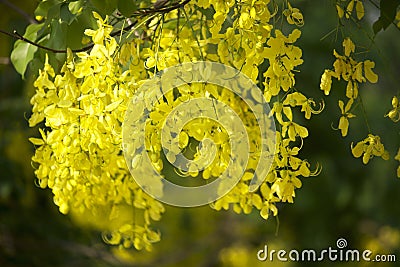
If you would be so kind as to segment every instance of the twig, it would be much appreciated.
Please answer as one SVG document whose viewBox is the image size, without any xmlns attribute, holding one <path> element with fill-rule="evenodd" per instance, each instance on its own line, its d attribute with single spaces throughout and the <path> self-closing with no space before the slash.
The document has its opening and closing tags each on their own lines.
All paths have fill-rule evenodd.
<svg viewBox="0 0 400 267">
<path fill-rule="evenodd" d="M 179 3 L 173 6 L 169 7 L 162 8 L 158 10 L 159 12 L 166 13 L 176 9 L 182 8 L 183 7 L 190 2 L 190 0 L 186 0 L 181 3 Z"/>
<path fill-rule="evenodd" d="M 6 0 L 0 0 L 0 2 L 6 5 L 18 13 L 25 18 L 28 22 L 32 24 L 36 24 L 38 23 L 35 19 L 30 16 L 24 11 L 18 7 Z"/>
<path fill-rule="evenodd" d="M 19 34 L 15 29 L 13 32 L 13 34 L 7 34 L 14 37 L 18 39 L 28 43 L 42 49 L 50 51 L 54 53 L 65 53 L 68 51 L 64 50 L 60 50 L 47 47 L 43 46 L 28 39 Z M 4 33 L 3 30 L 2 32 Z"/>
<path fill-rule="evenodd" d="M 133 15 L 147 15 L 155 13 L 160 13 L 164 14 L 169 12 L 183 7 L 190 2 L 190 0 L 186 0 L 184 1 L 171 6 L 164 6 L 164 5 L 160 8 L 154 7 L 152 8 L 140 9 L 133 13 Z"/>
<path fill-rule="evenodd" d="M 0 29 L 0 33 L 2 33 L 9 36 L 13 38 L 15 38 L 17 37 L 12 34 L 6 31 Z"/>
<path fill-rule="evenodd" d="M 134 15 L 147 15 L 157 13 L 165 14 L 173 10 L 181 8 L 191 1 L 190 0 L 186 0 L 182 2 L 168 7 L 164 7 L 157 9 L 153 8 L 147 9 L 141 9 L 134 13 Z M 9 36 L 23 41 L 42 49 L 55 53 L 67 53 L 67 50 L 63 50 L 55 49 L 41 45 L 24 37 L 16 31 L 10 33 L 0 29 L 0 33 L 2 33 Z M 94 47 L 94 43 L 93 43 L 80 49 L 70 50 L 75 53 L 82 52 L 89 50 Z M 138 23 L 137 19 L 135 22 L 122 29 L 122 31 L 126 31 L 132 28 Z M 110 34 L 112 37 L 116 35 L 120 34 L 121 31 L 117 31 Z M 7 0 L 0 0 L 2 3 Z"/>
<path fill-rule="evenodd" d="M 0 33 L 2 33 L 9 36 L 23 41 L 42 49 L 55 53 L 67 53 L 67 50 L 63 50 L 55 49 L 41 45 L 24 37 L 16 31 L 14 29 L 14 33 L 10 33 L 0 29 Z M 92 43 L 89 45 L 79 49 L 71 50 L 73 53 L 83 52 L 91 49 L 95 45 Z M 136 25 L 137 21 L 134 22 L 134 23 L 122 29 L 122 31 L 126 31 Z M 111 33 L 110 36 L 114 36 L 120 34 L 121 31 L 118 31 Z"/>
</svg>

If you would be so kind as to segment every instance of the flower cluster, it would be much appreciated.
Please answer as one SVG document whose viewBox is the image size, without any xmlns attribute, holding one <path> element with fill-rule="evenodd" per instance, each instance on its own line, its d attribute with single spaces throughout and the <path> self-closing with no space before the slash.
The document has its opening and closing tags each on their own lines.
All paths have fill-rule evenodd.
<svg viewBox="0 0 400 267">
<path fill-rule="evenodd" d="M 271 37 L 267 42 L 268 47 L 264 51 L 264 56 L 269 62 L 269 66 L 267 70 L 264 74 L 265 80 L 264 84 L 265 88 L 265 96 L 268 101 L 270 100 L 272 96 L 277 96 L 280 92 L 280 90 L 287 91 L 295 85 L 294 72 L 295 67 L 300 65 L 304 62 L 301 58 L 302 52 L 300 48 L 294 45 L 294 42 L 301 36 L 301 30 L 295 29 L 288 37 L 284 36 L 281 31 L 275 30 L 276 37 Z"/>
<path fill-rule="evenodd" d="M 357 158 L 363 156 L 362 159 L 364 164 L 367 164 L 372 157 L 376 156 L 381 157 L 385 160 L 389 160 L 389 154 L 385 149 L 383 145 L 380 140 L 380 137 L 369 134 L 368 137 L 363 140 L 359 142 L 354 146 L 352 144 L 352 148 L 351 148 L 353 156 Z"/>
<path fill-rule="evenodd" d="M 385 117 L 389 117 L 394 123 L 400 122 L 400 106 L 399 101 L 397 96 L 393 96 L 391 104 L 392 104 L 392 110 L 390 110 L 385 116 Z M 398 152 L 394 159 L 400 162 L 400 147 L 398 151 Z M 397 170 L 397 175 L 400 179 L 400 165 Z"/>
<path fill-rule="evenodd" d="M 41 138 L 31 138 L 31 142 L 37 146 L 35 154 L 32 159 L 38 165 L 35 173 L 42 188 L 48 187 L 52 189 L 55 204 L 64 215 L 70 211 L 77 214 L 90 213 L 94 216 L 106 207 L 110 222 L 106 229 L 111 232 L 110 243 L 121 244 L 125 247 L 133 246 L 138 249 L 144 248 L 151 249 L 151 243 L 159 239 L 158 234 L 150 228 L 151 220 L 158 220 L 165 209 L 160 203 L 143 193 L 129 174 L 121 150 L 121 126 L 124 118 L 127 102 L 137 86 L 137 82 L 146 77 L 144 71 L 122 70 L 117 43 L 110 35 L 112 27 L 97 14 L 94 14 L 98 22 L 98 30 L 87 30 L 86 34 L 92 37 L 94 45 L 90 53 L 84 52 L 78 53 L 76 59 L 70 52 L 60 74 L 55 75 L 53 68 L 46 62 L 34 84 L 37 93 L 32 97 L 33 113 L 29 121 L 31 127 L 44 121 L 44 127 L 40 129 Z M 121 216 L 115 215 L 115 211 L 123 207 L 128 207 L 132 214 L 141 215 L 141 220 L 131 215 Z"/>
<path fill-rule="evenodd" d="M 345 2 L 342 0 L 338 0 L 336 4 L 336 7 L 339 18 L 342 19 L 344 16 L 347 20 L 351 17 L 355 6 L 355 11 L 357 19 L 360 20 L 364 17 L 365 12 L 364 10 L 364 6 L 362 2 L 362 0 L 350 0 L 345 7 L 341 5 L 340 1 L 341 2 Z"/>
<path fill-rule="evenodd" d="M 375 84 L 378 80 L 378 77 L 372 70 L 376 64 L 372 61 L 368 60 L 361 62 L 356 61 L 353 57 L 355 50 L 355 46 L 349 37 L 343 41 L 344 55 L 342 56 L 334 50 L 334 55 L 336 59 L 333 65 L 335 70 L 326 69 L 321 78 L 320 88 L 324 91 L 325 95 L 329 95 L 332 84 L 332 78 L 341 79 L 347 82 L 346 91 L 346 96 L 349 100 L 344 109 L 344 102 L 340 100 L 339 105 L 342 114 L 339 120 L 339 129 L 341 130 L 342 136 L 346 136 L 348 132 L 349 123 L 348 119 L 356 117 L 354 114 L 350 113 L 353 104 L 359 95 L 359 84 L 368 81 Z"/>
<path fill-rule="evenodd" d="M 294 44 L 301 35 L 300 30 L 296 29 L 286 36 L 282 31 L 274 30 L 270 22 L 273 15 L 269 0 L 248 1 L 238 3 L 231 1 L 200 1 L 186 5 L 184 14 L 191 17 L 186 26 L 182 26 L 179 31 L 179 38 L 175 37 L 176 29 L 163 28 L 158 37 L 160 46 L 156 49 L 146 49 L 144 54 L 147 68 L 160 70 L 180 62 L 189 62 L 201 59 L 220 62 L 235 67 L 261 85 L 259 67 L 265 61 L 270 64 L 264 74 L 264 97 L 274 106 L 269 116 L 274 116 L 282 129 L 278 133 L 276 149 L 272 168 L 260 190 L 253 192 L 249 190 L 253 169 L 259 158 L 256 156 L 250 158 L 245 174 L 239 183 L 225 196 L 213 203 L 212 207 L 218 210 L 232 207 L 235 212 L 249 213 L 255 207 L 266 220 L 270 214 L 276 215 L 278 210 L 275 205 L 278 202 L 293 202 L 294 190 L 301 187 L 300 176 L 306 177 L 316 175 L 318 171 L 310 171 L 310 163 L 297 157 L 300 147 L 293 144 L 309 136 L 307 128 L 298 124 L 293 118 L 292 109 L 298 107 L 304 112 L 305 118 L 310 119 L 311 115 L 321 113 L 323 106 L 316 110 L 316 102 L 294 89 L 296 68 L 303 63 L 301 49 Z M 250 112 L 243 105 L 242 101 L 229 91 L 207 85 L 202 87 L 193 84 L 175 90 L 175 96 L 166 94 L 165 99 L 161 99 L 150 116 L 153 135 L 152 140 L 156 140 L 159 135 L 163 120 L 170 110 L 189 98 L 208 96 L 229 104 L 239 115 L 245 125 L 250 141 L 250 152 L 255 156 L 259 143 L 259 133 Z M 198 119 L 185 127 L 171 142 L 178 143 L 183 152 L 190 147 L 194 140 L 200 141 L 204 138 L 211 138 L 217 145 L 217 160 L 202 172 L 192 171 L 182 173 L 176 170 L 180 174 L 207 179 L 218 176 L 226 167 L 230 151 L 226 145 L 220 145 L 227 137 L 220 125 L 205 119 Z M 287 19 L 289 23 L 300 26 L 304 23 L 301 11 L 287 3 Z M 165 167 L 160 155 L 161 142 L 152 144 L 153 165 L 160 169 Z M 196 7 L 208 8 L 212 5 L 215 12 L 211 20 L 206 18 Z M 174 162 L 177 151 L 168 150 L 166 156 L 169 161 Z M 193 156 L 195 161 L 201 155 L 196 151 Z M 233 14 L 231 23 L 227 18 L 228 14 Z M 167 18 L 173 18 L 177 14 L 169 14 Z"/>
<path fill-rule="evenodd" d="M 301 35 L 300 30 L 294 29 L 287 37 L 279 30 L 274 31 L 275 37 L 270 37 L 264 50 L 263 54 L 270 64 L 263 75 L 265 77 L 264 86 L 264 97 L 273 105 L 269 116 L 274 116 L 279 125 L 277 135 L 277 147 L 272 169 L 267 177 L 267 181 L 272 184 L 268 191 L 265 187 L 261 189 L 262 196 L 271 195 L 270 200 L 266 203 L 269 205 L 276 201 L 288 202 L 292 203 L 295 196 L 295 190 L 301 187 L 302 183 L 299 177 L 307 177 L 318 174 L 318 170 L 314 171 L 310 171 L 310 164 L 305 160 L 298 158 L 301 147 L 295 144 L 308 136 L 308 131 L 306 127 L 300 125 L 294 121 L 292 108 L 300 107 L 306 119 L 310 119 L 311 114 L 317 114 L 321 112 L 323 108 L 323 103 L 319 109 L 315 109 L 316 105 L 315 101 L 306 97 L 305 95 L 295 89 L 295 76 L 296 68 L 303 63 L 302 56 L 302 50 L 294 44 Z M 300 12 L 297 8 L 293 8 L 288 4 L 287 18 L 290 24 L 294 18 L 299 22 L 302 17 Z M 261 214 L 265 218 L 269 217 L 263 208 Z"/>
<path fill-rule="evenodd" d="M 341 116 L 339 120 L 339 125 L 338 127 L 341 131 L 342 136 L 346 136 L 348 132 L 349 124 L 349 119 L 353 118 L 356 116 L 349 111 L 351 110 L 354 100 L 351 98 L 347 103 L 345 107 L 343 100 L 339 100 L 339 107 L 341 111 Z"/>
<path fill-rule="evenodd" d="M 391 104 L 392 104 L 392 110 L 389 111 L 385 116 L 390 118 L 393 122 L 399 122 L 400 120 L 400 106 L 398 98 L 395 96 L 393 96 Z"/>
<path fill-rule="evenodd" d="M 247 170 L 240 183 L 224 197 L 216 201 L 212 206 L 216 209 L 227 209 L 231 206 L 235 212 L 249 213 L 254 208 L 260 211 L 261 216 L 266 219 L 271 215 L 277 215 L 278 211 L 275 205 L 279 202 L 292 202 L 296 189 L 301 187 L 300 176 L 307 177 L 318 174 L 318 170 L 314 172 L 310 171 L 310 163 L 297 157 L 301 147 L 294 145 L 298 140 L 302 140 L 308 136 L 308 129 L 293 120 L 292 109 L 299 106 L 307 119 L 313 114 L 317 114 L 323 110 L 323 104 L 319 109 L 315 109 L 317 103 L 294 89 L 296 68 L 303 63 L 301 49 L 294 44 L 301 34 L 301 30 L 295 29 L 287 37 L 282 31 L 274 29 L 269 20 L 274 16 L 269 10 L 269 1 L 263 1 L 241 1 L 241 5 L 233 7 L 234 20 L 231 27 L 227 27 L 221 34 L 221 26 L 225 19 L 230 7 L 228 3 L 222 7 L 218 5 L 214 5 L 215 11 L 212 33 L 213 39 L 209 47 L 217 44 L 217 58 L 211 53 L 207 54 L 207 58 L 211 60 L 218 60 L 223 63 L 233 65 L 253 80 L 263 84 L 265 98 L 273 107 L 269 116 L 274 116 L 279 125 L 281 130 L 277 132 L 276 146 L 273 164 L 259 191 L 249 192 L 249 181 L 251 177 L 251 168 Z M 304 23 L 301 11 L 287 2 L 287 8 L 284 13 L 289 24 L 300 26 Z M 260 81 L 259 66 L 264 62 L 268 62 L 268 68 L 263 74 L 264 82 Z"/>
<path fill-rule="evenodd" d="M 331 89 L 332 77 L 333 77 L 339 80 L 342 79 L 347 82 L 346 92 L 346 96 L 350 99 L 355 99 L 358 97 L 358 93 L 359 83 L 362 83 L 368 81 L 375 84 L 378 80 L 378 76 L 372 71 L 375 65 L 374 61 L 366 60 L 363 62 L 359 62 L 354 59 L 353 55 L 355 51 L 355 46 L 350 38 L 345 38 L 343 42 L 344 56 L 341 55 L 334 50 L 334 55 L 336 59 L 333 65 L 335 70 L 325 70 L 321 78 L 320 88 L 324 91 L 325 95 L 329 95 Z"/>
<path fill-rule="evenodd" d="M 298 8 L 293 8 L 288 1 L 288 8 L 283 11 L 283 15 L 285 15 L 288 23 L 290 24 L 294 24 L 298 26 L 302 26 L 304 25 L 304 21 L 303 16 L 301 12 Z"/>
<path fill-rule="evenodd" d="M 339 99 L 339 106 L 341 113 L 338 129 L 340 129 L 343 137 L 348 135 L 349 119 L 356 117 L 352 112 L 353 104 L 355 100 L 360 99 L 359 92 L 359 84 L 368 81 L 375 84 L 378 80 L 378 76 L 373 71 L 375 64 L 372 60 L 367 60 L 359 62 L 353 58 L 355 50 L 355 46 L 350 38 L 345 38 L 343 42 L 344 55 L 341 55 L 334 50 L 334 55 L 336 59 L 333 65 L 335 70 L 326 69 L 321 78 L 320 89 L 323 90 L 326 95 L 330 94 L 332 83 L 332 78 L 341 79 L 347 82 L 346 91 L 346 97 L 349 99 L 345 106 L 345 102 Z M 363 156 L 363 163 L 367 164 L 370 159 L 374 156 L 379 156 L 386 160 L 390 157 L 380 140 L 380 137 L 369 133 L 367 138 L 359 142 L 353 147 L 351 148 L 353 156 L 357 158 Z"/>
<path fill-rule="evenodd" d="M 158 71 L 180 63 L 204 60 L 221 62 L 239 69 L 253 81 L 264 85 L 264 97 L 273 107 L 267 116 L 274 117 L 278 125 L 273 163 L 265 179 L 258 190 L 251 190 L 251 180 L 260 157 L 261 136 L 254 116 L 242 99 L 229 90 L 209 84 L 188 83 L 163 95 L 152 108 L 146 123 L 145 149 L 156 171 L 165 174 L 180 152 L 191 156 L 195 161 L 201 159 L 202 153 L 208 147 L 195 147 L 201 140 L 210 139 L 214 141 L 217 157 L 203 170 L 190 169 L 186 171 L 174 169 L 179 175 L 207 180 L 219 177 L 226 169 L 232 153 L 227 132 L 217 120 L 198 118 L 185 125 L 181 131 L 174 133 L 167 148 L 162 148 L 161 133 L 167 117 L 173 109 L 191 99 L 203 97 L 224 102 L 236 112 L 246 129 L 249 142 L 248 162 L 243 177 L 231 191 L 210 205 L 217 210 L 231 208 L 238 213 L 249 213 L 255 208 L 265 220 L 271 215 L 276 216 L 278 212 L 276 204 L 280 202 L 294 202 L 295 190 L 303 186 L 300 178 L 319 174 L 317 170 L 312 172 L 308 161 L 299 157 L 303 141 L 308 135 L 308 130 L 294 119 L 293 113 L 298 107 L 307 119 L 323 110 L 323 102 L 317 110 L 315 101 L 309 98 L 295 88 L 295 74 L 302 63 L 302 50 L 294 44 L 302 33 L 297 28 L 286 34 L 272 26 L 270 22 L 272 16 L 269 0 L 221 1 L 190 1 L 178 11 L 174 10 L 162 16 L 155 16 L 143 25 L 142 36 L 154 36 L 153 41 L 146 38 L 135 38 L 120 44 L 111 35 L 113 27 L 96 13 L 97 29 L 86 30 L 86 35 L 92 38 L 94 45 L 90 52 L 69 53 L 68 58 L 60 73 L 56 74 L 47 61 L 35 82 L 36 94 L 32 97 L 33 113 L 29 121 L 30 126 L 40 125 L 41 138 L 31 138 L 32 143 L 37 147 L 33 160 L 37 165 L 36 173 L 40 187 L 53 189 L 54 201 L 62 213 L 84 214 L 97 220 L 101 217 L 108 216 L 102 229 L 108 232 L 104 239 L 109 243 L 139 249 L 151 249 L 151 244 L 159 240 L 159 234 L 151 229 L 151 221 L 159 220 L 164 210 L 163 205 L 143 192 L 131 176 L 123 156 L 122 145 L 122 126 L 129 99 L 135 94 L 135 90 Z M 286 17 L 289 24 L 300 27 L 303 23 L 301 11 L 287 3 Z M 141 157 L 133 157 L 130 167 L 141 168 Z M 201 10 L 212 6 L 215 14 L 205 16 Z M 260 67 L 265 61 L 267 68 L 264 73 L 259 73 Z M 181 16 L 186 22 L 180 25 Z M 232 14 L 232 21 L 227 15 Z"/>
<path fill-rule="evenodd" d="M 306 119 L 310 119 L 311 114 L 317 114 L 322 111 L 323 105 L 319 110 L 315 110 L 316 103 L 312 99 L 308 99 L 305 95 L 295 90 L 295 68 L 303 63 L 302 57 L 302 50 L 293 44 L 300 36 L 301 32 L 296 29 L 286 37 L 279 30 L 275 30 L 276 37 L 272 37 L 268 40 L 264 55 L 269 62 L 269 66 L 264 74 L 265 80 L 264 84 L 265 88 L 264 95 L 267 100 L 273 102 L 273 108 L 271 109 L 270 116 L 274 115 L 280 126 L 277 135 L 277 147 L 272 169 L 268 175 L 267 179 L 272 185 L 270 191 L 263 189 L 262 194 L 267 192 L 277 200 L 292 203 L 295 196 L 295 189 L 300 188 L 302 184 L 299 176 L 308 177 L 313 175 L 317 175 L 318 171 L 310 172 L 310 164 L 305 160 L 300 159 L 298 155 L 301 148 L 295 145 L 298 140 L 302 140 L 308 136 L 308 131 L 306 127 L 300 125 L 293 120 L 293 113 L 292 108 L 299 106 Z M 262 213 L 263 218 L 267 218 L 266 214 Z"/>
</svg>

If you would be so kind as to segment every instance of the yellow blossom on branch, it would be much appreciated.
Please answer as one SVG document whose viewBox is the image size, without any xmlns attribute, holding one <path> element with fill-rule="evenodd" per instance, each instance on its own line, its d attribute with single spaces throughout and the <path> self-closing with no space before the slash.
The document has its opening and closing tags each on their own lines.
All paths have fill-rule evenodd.
<svg viewBox="0 0 400 267">
<path fill-rule="evenodd" d="M 363 163 L 366 164 L 370 161 L 369 160 L 375 156 L 381 157 L 382 159 L 387 160 L 389 159 L 389 153 L 385 150 L 384 146 L 381 142 L 380 138 L 381 137 L 370 134 L 369 133 L 368 137 L 363 140 L 359 142 L 354 146 L 352 144 L 351 148 L 353 156 L 357 158 L 363 156 Z"/>
<path fill-rule="evenodd" d="M 344 49 L 344 56 L 340 55 L 339 53 L 334 50 L 334 55 L 336 58 L 335 62 L 333 63 L 334 71 L 330 70 L 325 70 L 321 78 L 320 88 L 327 96 L 330 92 L 332 83 L 331 79 L 333 77 L 339 80 L 342 79 L 347 82 L 346 93 L 346 97 L 355 99 L 358 95 L 359 84 L 368 81 L 375 84 L 378 80 L 378 76 L 372 71 L 375 65 L 374 61 L 366 60 L 363 62 L 359 62 L 354 59 L 353 55 L 355 51 L 355 46 L 350 38 L 345 38 L 342 44 Z"/>
<path fill-rule="evenodd" d="M 338 127 L 341 131 L 341 133 L 343 137 L 347 135 L 349 124 L 349 123 L 348 119 L 353 118 L 356 116 L 350 112 L 353 103 L 353 99 L 350 99 L 346 105 L 347 106 L 344 106 L 344 102 L 340 100 L 339 101 L 339 107 L 341 111 L 342 115 L 339 120 L 339 127 Z"/>
<path fill-rule="evenodd" d="M 400 106 L 398 98 L 395 96 L 393 96 L 392 101 L 392 107 L 393 109 L 388 112 L 385 116 L 385 117 L 389 117 L 393 122 L 399 122 L 400 120 Z"/>
</svg>

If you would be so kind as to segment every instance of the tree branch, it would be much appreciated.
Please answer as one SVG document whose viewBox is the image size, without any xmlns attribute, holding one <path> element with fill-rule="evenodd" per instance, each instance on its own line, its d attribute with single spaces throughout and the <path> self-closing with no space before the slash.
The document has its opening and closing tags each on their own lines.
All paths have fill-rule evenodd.
<svg viewBox="0 0 400 267">
<path fill-rule="evenodd" d="M 16 31 L 14 29 L 14 33 L 10 33 L 0 29 L 0 33 L 2 33 L 9 36 L 23 41 L 42 49 L 55 53 L 67 53 L 67 50 L 63 50 L 55 49 L 41 45 L 24 37 Z M 82 52 L 92 49 L 94 45 L 93 43 L 89 44 L 89 45 L 79 49 L 71 50 L 71 51 L 75 53 Z M 122 31 L 126 31 L 136 25 L 137 21 L 135 21 L 135 22 L 122 29 Z M 111 33 L 110 36 L 114 36 L 120 34 L 121 32 L 119 29 L 118 31 Z"/>
<path fill-rule="evenodd" d="M 154 9 L 154 10 L 162 13 L 166 13 L 176 9 L 182 8 L 183 7 L 190 2 L 190 0 L 186 0 L 182 2 L 169 7 L 163 7 L 157 10 L 158 9 Z"/>
<path fill-rule="evenodd" d="M 60 50 L 54 49 L 47 47 L 43 46 L 28 39 L 19 34 L 15 29 L 13 33 L 13 34 L 8 33 L 9 36 L 13 36 L 13 37 L 28 43 L 42 49 L 50 51 L 54 53 L 65 53 L 68 51 L 64 50 Z M 4 31 L 0 31 L 3 33 L 4 33 Z"/>
<path fill-rule="evenodd" d="M 181 8 L 191 1 L 189 0 L 185 0 L 185 1 L 175 4 L 171 6 L 166 6 L 164 5 L 159 8 L 150 8 L 138 10 L 134 15 L 141 16 L 157 13 L 165 14 L 173 10 Z M 0 33 L 2 33 L 11 37 L 21 40 L 39 48 L 55 53 L 67 53 L 67 50 L 63 50 L 55 49 L 41 45 L 33 41 L 26 38 L 17 32 L 15 29 L 13 33 L 10 33 L 0 29 Z M 80 49 L 71 50 L 75 53 L 79 52 L 83 52 L 91 49 L 94 45 L 92 42 L 91 44 Z M 122 29 L 123 32 L 131 29 L 138 23 L 137 19 L 135 22 Z M 121 33 L 121 29 L 117 31 L 112 33 L 111 32 L 110 36 L 115 36 Z M 10 4 L 5 0 L 0 0 L 2 2 Z M 36 21 L 33 23 L 37 23 Z"/>
<path fill-rule="evenodd" d="M 133 15 L 147 15 L 151 14 L 158 13 L 164 14 L 169 12 L 183 7 L 190 2 L 190 0 L 186 0 L 184 1 L 170 6 L 166 6 L 164 2 L 161 6 L 154 6 L 151 8 L 140 9 L 133 13 Z"/>
</svg>

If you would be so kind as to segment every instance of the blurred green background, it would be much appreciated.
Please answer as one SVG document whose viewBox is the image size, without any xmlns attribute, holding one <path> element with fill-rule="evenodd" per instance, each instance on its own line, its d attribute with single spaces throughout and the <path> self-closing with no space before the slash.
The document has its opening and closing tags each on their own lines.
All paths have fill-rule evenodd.
<svg viewBox="0 0 400 267">
<path fill-rule="evenodd" d="M 29 98 L 33 95 L 32 81 L 29 77 L 23 82 L 9 62 L 9 56 L 15 40 L 0 34 L 0 266 L 233 266 L 316 266 L 321 263 L 299 262 L 261 262 L 257 260 L 257 251 L 268 245 L 269 249 L 312 249 L 320 250 L 336 246 L 336 239 L 345 238 L 350 249 L 371 249 L 374 253 L 395 254 L 400 262 L 400 181 L 396 176 L 397 163 L 392 159 L 400 145 L 400 123 L 396 124 L 383 116 L 391 107 L 391 97 L 400 91 L 400 31 L 392 25 L 373 40 L 371 25 L 379 16 L 379 12 L 369 1 L 365 1 L 367 14 L 360 25 L 349 24 L 344 34 L 356 41 L 358 51 L 371 51 L 368 55 L 376 61 L 376 71 L 380 77 L 376 85 L 364 85 L 360 88 L 369 121 L 374 133 L 380 135 L 392 158 L 388 161 L 376 158 L 366 166 L 351 156 L 350 143 L 366 138 L 367 129 L 361 115 L 351 121 L 348 138 L 342 138 L 339 131 L 335 131 L 340 113 L 337 103 L 339 98 L 344 98 L 344 84 L 335 82 L 330 98 L 325 98 L 319 88 L 320 76 L 325 68 L 331 68 L 334 59 L 332 52 L 334 48 L 341 52 L 341 33 L 335 38 L 337 22 L 333 1 L 295 1 L 305 16 L 305 25 L 302 29 L 303 34 L 298 44 L 303 50 L 304 62 L 297 77 L 296 86 L 318 101 L 324 99 L 326 107 L 323 113 L 303 122 L 309 129 L 310 137 L 306 139 L 301 155 L 315 167 L 318 162 L 323 168 L 320 176 L 303 179 L 303 187 L 297 193 L 294 204 L 279 204 L 279 219 L 271 218 L 265 222 L 256 212 L 246 216 L 227 211 L 217 212 L 207 207 L 185 209 L 168 207 L 160 222 L 155 225 L 161 231 L 162 240 L 154 246 L 154 252 L 122 253 L 115 248 L 104 244 L 100 233 L 76 222 L 71 217 L 61 215 L 52 201 L 51 191 L 41 189 L 36 186 L 30 159 L 33 154 L 33 147 L 27 138 L 37 134 L 37 129 L 30 129 L 27 122 L 30 112 Z M 10 32 L 17 29 L 21 34 L 28 22 L 22 15 L 0 1 L 0 29 Z M 324 262 L 324 266 L 398 266 L 398 263 L 388 263 Z M 11 2 L 27 14 L 32 14 L 37 2 L 20 0 Z"/>
</svg>

